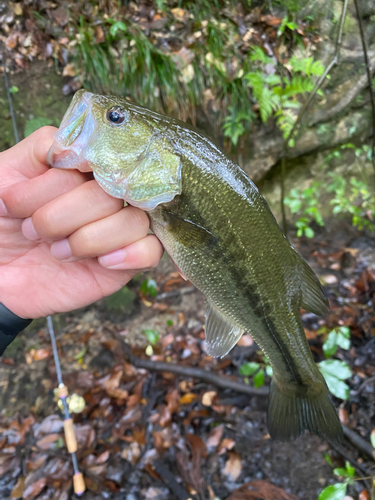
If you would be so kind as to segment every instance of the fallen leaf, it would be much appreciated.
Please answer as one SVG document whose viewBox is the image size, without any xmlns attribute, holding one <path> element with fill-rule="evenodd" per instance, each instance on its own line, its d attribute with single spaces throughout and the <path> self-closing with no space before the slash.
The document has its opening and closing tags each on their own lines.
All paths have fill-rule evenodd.
<svg viewBox="0 0 375 500">
<path fill-rule="evenodd" d="M 370 494 L 368 490 L 362 490 L 359 495 L 358 500 L 371 500 L 371 498 Z"/>
<path fill-rule="evenodd" d="M 32 354 L 34 360 L 37 361 L 49 358 L 51 356 L 51 352 L 47 349 L 38 349 L 33 352 L 33 356 Z"/>
<path fill-rule="evenodd" d="M 224 431 L 224 425 L 222 424 L 213 429 L 210 433 L 206 441 L 206 445 L 209 451 L 213 451 L 219 444 L 222 438 Z"/>
<path fill-rule="evenodd" d="M 180 400 L 180 404 L 189 404 L 197 398 L 197 395 L 193 393 L 190 392 L 183 395 Z"/>
<path fill-rule="evenodd" d="M 14 3 L 14 12 L 16 16 L 21 16 L 23 14 L 23 10 L 21 5 L 20 3 L 16 3 L 15 5 Z"/>
<path fill-rule="evenodd" d="M 37 445 L 39 449 L 44 450 L 51 449 L 54 447 L 54 443 L 59 439 L 60 435 L 58 434 L 50 434 L 46 436 L 37 441 Z"/>
<path fill-rule="evenodd" d="M 23 496 L 23 500 L 32 500 L 43 490 L 47 483 L 47 481 L 46 476 L 41 478 L 29 485 L 24 489 Z"/>
<path fill-rule="evenodd" d="M 217 392 L 215 391 L 208 391 L 202 395 L 202 404 L 205 406 L 209 407 L 211 406 L 213 401 L 217 394 Z"/>
<path fill-rule="evenodd" d="M 171 12 L 173 16 L 176 20 L 181 22 L 185 22 L 186 18 L 186 11 L 183 9 L 178 7 L 176 8 L 171 9 Z"/>
<path fill-rule="evenodd" d="M 242 469 L 242 464 L 241 459 L 238 453 L 234 452 L 230 452 L 225 466 L 223 470 L 223 474 L 229 478 L 233 482 L 237 480 L 241 473 Z"/>
<path fill-rule="evenodd" d="M 186 437 L 190 445 L 192 453 L 195 454 L 199 454 L 201 458 L 202 457 L 207 457 L 207 451 L 206 446 L 202 439 L 198 436 L 194 434 L 188 433 Z"/>
<path fill-rule="evenodd" d="M 219 455 L 224 453 L 229 450 L 232 450 L 234 447 L 236 443 L 235 440 L 228 438 L 224 438 L 220 444 L 218 449 L 217 452 Z"/>
<path fill-rule="evenodd" d="M 75 67 L 73 63 L 68 63 L 64 68 L 63 72 L 63 76 L 67 76 L 72 77 L 76 76 L 76 72 Z"/>
<path fill-rule="evenodd" d="M 17 481 L 17 482 L 13 488 L 11 493 L 10 498 L 22 498 L 23 496 L 25 481 L 25 477 L 21 476 L 20 476 Z"/>
<path fill-rule="evenodd" d="M 259 480 L 246 483 L 239 488 L 233 491 L 232 493 L 226 500 L 290 500 L 294 500 L 297 498 L 293 495 L 287 494 L 284 490 L 268 482 L 269 481 Z"/>
</svg>

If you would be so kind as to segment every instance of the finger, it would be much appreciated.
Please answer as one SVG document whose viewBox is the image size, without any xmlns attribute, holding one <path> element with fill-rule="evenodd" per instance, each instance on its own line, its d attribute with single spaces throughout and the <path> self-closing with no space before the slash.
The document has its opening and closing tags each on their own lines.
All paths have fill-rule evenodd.
<svg viewBox="0 0 375 500">
<path fill-rule="evenodd" d="M 155 235 L 150 234 L 138 241 L 121 249 L 98 258 L 100 265 L 108 269 L 129 270 L 151 268 L 156 267 L 163 254 L 164 250 L 160 242 Z"/>
<path fill-rule="evenodd" d="M 47 153 L 53 141 L 53 136 L 57 128 L 48 126 L 39 129 L 13 147 L 1 153 L 0 154 L 0 168 L 4 167 L 9 168 L 21 173 L 30 179 L 43 173 L 48 169 L 46 162 Z"/>
<path fill-rule="evenodd" d="M 91 178 L 91 175 L 85 174 L 75 170 L 66 170 L 48 169 L 45 173 L 29 180 L 16 183 L 11 185 L 0 192 L 0 196 L 4 204 L 8 216 L 15 218 L 24 218 L 29 217 L 40 208 L 56 198 L 72 190 L 86 181 Z"/>
<path fill-rule="evenodd" d="M 109 216 L 121 210 L 124 204 L 123 200 L 111 197 L 99 186 L 95 180 L 87 182 L 80 186 L 48 203 L 34 213 L 32 218 L 25 220 L 22 225 L 22 230 L 24 235 L 27 239 L 34 240 L 38 239 L 57 240 L 65 238 L 80 228 L 90 223 Z"/>
<path fill-rule="evenodd" d="M 51 247 L 51 251 L 55 258 L 64 261 L 73 257 L 77 259 L 95 257 L 111 252 L 116 249 L 121 248 L 143 238 L 147 235 L 149 228 L 149 220 L 146 213 L 135 207 L 127 206 L 116 213 L 105 218 L 86 225 L 79 229 L 66 239 L 54 242 Z"/>
</svg>

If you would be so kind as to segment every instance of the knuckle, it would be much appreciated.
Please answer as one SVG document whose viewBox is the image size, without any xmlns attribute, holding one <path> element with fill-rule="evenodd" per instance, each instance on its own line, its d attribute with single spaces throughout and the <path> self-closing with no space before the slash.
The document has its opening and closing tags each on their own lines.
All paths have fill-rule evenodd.
<svg viewBox="0 0 375 500">
<path fill-rule="evenodd" d="M 56 217 L 53 211 L 47 207 L 43 207 L 35 212 L 33 216 L 33 223 L 36 230 L 39 235 L 52 238 L 52 239 L 57 238 L 61 235 L 56 219 Z"/>
<path fill-rule="evenodd" d="M 99 236 L 95 230 L 94 232 L 90 226 L 86 226 L 81 228 L 74 233 L 70 237 L 70 244 L 73 255 L 77 257 L 92 257 L 96 256 L 100 254 L 100 250 L 101 242 Z"/>
</svg>

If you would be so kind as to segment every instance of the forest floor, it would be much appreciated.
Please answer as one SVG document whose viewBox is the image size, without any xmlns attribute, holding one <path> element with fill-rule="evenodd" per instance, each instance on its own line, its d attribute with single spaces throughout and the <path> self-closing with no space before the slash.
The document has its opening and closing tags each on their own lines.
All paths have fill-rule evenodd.
<svg viewBox="0 0 375 500">
<path fill-rule="evenodd" d="M 257 396 L 220 388 L 199 378 L 143 369 L 141 360 L 151 360 L 155 369 L 161 361 L 180 367 L 205 368 L 220 378 L 245 382 L 238 369 L 246 362 L 264 363 L 261 353 L 248 334 L 224 359 L 214 360 L 205 353 L 203 328 L 205 308 L 204 296 L 178 275 L 169 259 L 164 258 L 156 270 L 140 276 L 113 297 L 76 312 L 54 317 L 64 380 L 70 391 L 84 399 L 76 398 L 85 407 L 73 416 L 79 445 L 77 457 L 88 488 L 83 499 L 216 499 L 292 499 L 315 500 L 323 488 L 340 480 L 333 473 L 333 467 L 342 467 L 347 459 L 355 466 L 357 477 L 370 476 L 374 471 L 374 461 L 362 451 L 347 440 L 337 449 L 316 436 L 305 434 L 294 442 L 283 443 L 270 440 L 266 426 L 267 396 L 263 393 L 270 380 L 268 375 Z M 0 363 L 1 406 L 2 410 L 0 441 L 0 498 L 18 498 L 22 490 L 24 500 L 62 499 L 72 498 L 72 464 L 64 444 L 61 416 L 54 393 L 57 382 L 50 341 L 44 320 L 40 320 L 29 327 L 6 352 Z M 342 422 L 370 445 L 370 437 L 374 427 L 375 401 L 374 379 L 375 367 L 375 275 L 374 238 L 356 233 L 341 223 L 338 229 L 318 233 L 315 240 L 297 240 L 295 245 L 308 261 L 325 285 L 331 304 L 331 313 L 324 319 L 302 312 L 305 329 L 316 361 L 324 359 L 322 345 L 329 331 L 338 326 L 348 326 L 351 333 L 351 347 L 349 351 L 338 348 L 335 357 L 349 363 L 352 375 L 347 381 L 350 391 L 348 401 L 333 398 Z M 356 481 L 347 491 L 354 498 L 370 498 L 363 490 L 371 487 L 368 481 Z M 154 279 L 157 286 L 156 296 L 152 297 L 146 291 L 145 280 Z M 253 379 L 247 379 L 242 387 L 252 387 Z"/>
</svg>

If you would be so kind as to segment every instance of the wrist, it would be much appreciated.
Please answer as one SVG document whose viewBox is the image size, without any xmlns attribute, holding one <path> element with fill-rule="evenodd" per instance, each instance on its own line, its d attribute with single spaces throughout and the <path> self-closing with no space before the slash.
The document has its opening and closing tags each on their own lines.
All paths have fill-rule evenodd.
<svg viewBox="0 0 375 500">
<path fill-rule="evenodd" d="M 25 319 L 18 316 L 7 308 L 5 305 L 0 302 L 0 356 L 2 356 L 4 351 L 10 343 L 14 340 L 16 336 L 28 326 L 32 321 L 32 319 Z"/>
</svg>

